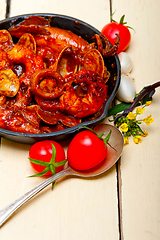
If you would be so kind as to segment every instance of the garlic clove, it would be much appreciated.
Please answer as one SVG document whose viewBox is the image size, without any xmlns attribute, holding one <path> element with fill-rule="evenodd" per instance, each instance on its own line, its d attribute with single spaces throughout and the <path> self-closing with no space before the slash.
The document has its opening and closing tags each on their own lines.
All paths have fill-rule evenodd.
<svg viewBox="0 0 160 240">
<path fill-rule="evenodd" d="M 136 95 L 136 92 L 133 79 L 131 76 L 122 74 L 121 76 L 121 80 L 119 88 L 116 96 L 118 100 L 122 101 L 123 102 L 130 103 L 128 102 L 133 102 L 134 99 Z"/>
<path fill-rule="evenodd" d="M 120 60 L 121 70 L 121 74 L 127 74 L 131 72 L 133 68 L 133 64 L 131 59 L 129 55 L 125 52 L 122 52 L 118 54 L 119 60 Z"/>
</svg>

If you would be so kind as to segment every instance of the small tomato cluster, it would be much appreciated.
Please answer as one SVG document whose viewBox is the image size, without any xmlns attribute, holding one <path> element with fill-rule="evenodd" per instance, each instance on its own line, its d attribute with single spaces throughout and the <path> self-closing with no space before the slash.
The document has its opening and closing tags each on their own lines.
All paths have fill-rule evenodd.
<svg viewBox="0 0 160 240">
<path fill-rule="evenodd" d="M 67 161 L 71 167 L 77 170 L 88 170 L 96 166 L 100 163 L 106 158 L 108 151 L 107 145 L 113 148 L 108 141 L 111 134 L 111 130 L 105 138 L 104 136 L 105 132 L 98 135 L 93 129 L 86 127 L 81 127 L 86 129 L 81 131 L 74 136 L 68 147 L 67 152 L 67 159 L 65 159 L 65 153 L 63 147 L 58 143 L 54 141 L 48 140 L 41 141 L 36 143 L 31 146 L 29 153 L 29 158 L 32 168 L 38 173 L 29 177 L 47 176 L 52 175 L 62 170 L 64 166 Z M 52 185 L 52 189 L 54 187 L 55 181 Z"/>
</svg>

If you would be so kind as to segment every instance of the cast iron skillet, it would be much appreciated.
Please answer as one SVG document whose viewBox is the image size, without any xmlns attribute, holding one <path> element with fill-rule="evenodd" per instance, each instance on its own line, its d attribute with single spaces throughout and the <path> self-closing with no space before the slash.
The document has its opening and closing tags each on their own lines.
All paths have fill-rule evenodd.
<svg viewBox="0 0 160 240">
<path fill-rule="evenodd" d="M 41 134 L 37 134 L 21 133 L 7 130 L 3 129 L 0 129 L 0 136 L 13 141 L 24 143 L 33 144 L 34 142 L 43 140 L 50 139 L 57 141 L 66 140 L 64 139 L 69 138 L 78 131 L 78 128 L 82 126 L 90 126 L 98 124 L 107 116 L 109 107 L 115 96 L 117 92 L 120 82 L 121 71 L 119 59 L 117 53 L 114 57 L 110 57 L 105 59 L 105 64 L 110 72 L 111 76 L 108 82 L 108 94 L 107 101 L 104 108 L 103 112 L 99 118 L 93 120 L 89 120 L 70 128 L 56 132 Z M 51 26 L 65 29 L 70 30 L 74 33 L 81 36 L 90 43 L 93 42 L 92 37 L 96 34 L 101 34 L 99 31 L 90 25 L 82 21 L 68 16 L 53 14 L 46 14 L 40 13 L 42 14 L 31 14 L 21 15 L 10 18 L 0 21 L 0 29 L 6 29 L 10 28 L 12 24 L 17 24 L 22 21 L 25 17 L 34 16 L 32 15 L 40 16 L 51 19 Z"/>
</svg>

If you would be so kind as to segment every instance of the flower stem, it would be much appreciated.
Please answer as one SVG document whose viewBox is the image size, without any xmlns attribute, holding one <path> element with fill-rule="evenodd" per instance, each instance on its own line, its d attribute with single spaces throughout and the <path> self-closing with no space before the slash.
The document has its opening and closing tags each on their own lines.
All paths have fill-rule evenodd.
<svg viewBox="0 0 160 240">
<path fill-rule="evenodd" d="M 140 93 L 135 100 L 131 105 L 129 109 L 132 111 L 136 106 L 138 102 L 150 92 L 152 92 L 156 88 L 160 86 L 160 81 L 158 82 L 157 82 L 152 85 L 151 85 L 144 87 L 144 88 Z"/>
</svg>

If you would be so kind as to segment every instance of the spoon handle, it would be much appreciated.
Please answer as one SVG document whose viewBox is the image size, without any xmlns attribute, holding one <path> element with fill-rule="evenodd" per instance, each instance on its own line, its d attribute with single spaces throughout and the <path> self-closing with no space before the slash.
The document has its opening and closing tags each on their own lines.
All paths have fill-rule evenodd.
<svg viewBox="0 0 160 240">
<path fill-rule="evenodd" d="M 57 179 L 65 175 L 69 175 L 73 174 L 69 167 L 62 171 L 55 174 L 38 185 L 20 197 L 11 203 L 1 210 L 0 211 L 0 227 L 4 224 L 13 213 L 17 210 L 26 202 L 42 190 Z"/>
</svg>

